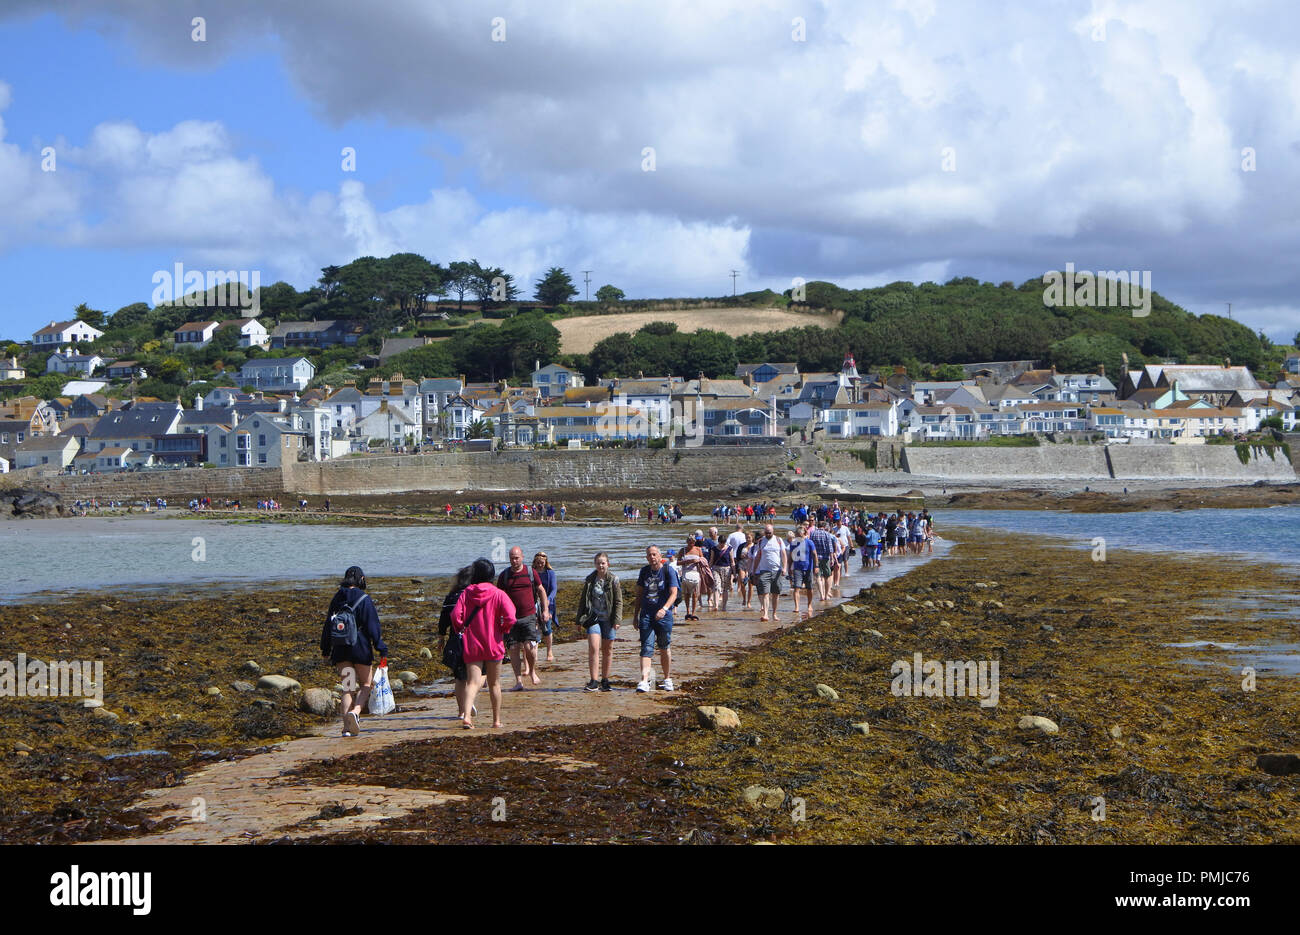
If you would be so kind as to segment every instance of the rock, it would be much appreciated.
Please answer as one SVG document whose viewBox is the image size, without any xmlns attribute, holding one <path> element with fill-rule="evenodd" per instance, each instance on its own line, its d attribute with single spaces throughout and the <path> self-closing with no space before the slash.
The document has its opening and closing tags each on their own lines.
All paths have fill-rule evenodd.
<svg viewBox="0 0 1300 935">
<path fill-rule="evenodd" d="M 938 625 L 941 627 L 952 628 L 952 624 L 946 620 L 940 620 Z"/>
<path fill-rule="evenodd" d="M 271 614 L 277 614 L 281 613 L 281 609 L 272 607 L 274 608 L 267 608 L 266 613 Z"/>
<path fill-rule="evenodd" d="M 256 662 L 252 660 L 248 660 L 241 666 L 239 671 L 244 674 L 255 676 L 260 676 L 262 673 L 262 667 Z"/>
<path fill-rule="evenodd" d="M 115 713 L 103 707 L 98 707 L 93 710 L 93 716 L 100 718 L 105 718 L 117 721 L 120 717 Z"/>
<path fill-rule="evenodd" d="M 427 660 L 434 658 L 432 652 L 428 647 L 422 647 L 419 651 L 419 658 Z"/>
<path fill-rule="evenodd" d="M 1002 755 L 995 755 L 986 759 L 984 762 L 985 768 L 994 768 L 1010 761 L 1010 757 Z"/>
<path fill-rule="evenodd" d="M 425 602 L 426 598 L 421 595 L 416 595 L 414 596 L 410 596 L 406 599 L 411 602 Z"/>
<path fill-rule="evenodd" d="M 396 678 L 405 684 L 408 685 L 418 682 L 419 677 L 415 672 L 408 670 L 403 670 L 396 673 Z"/>
<path fill-rule="evenodd" d="M 785 801 L 785 791 L 778 787 L 765 787 L 756 785 L 746 786 L 743 792 L 743 796 L 748 805 L 772 809 L 779 808 Z"/>
<path fill-rule="evenodd" d="M 0 496 L 0 512 L 5 512 L 2 507 L 7 504 L 11 509 L 7 510 L 16 518 L 47 518 L 64 515 L 64 506 L 60 496 L 49 491 L 27 488 L 17 488 L 4 491 Z"/>
<path fill-rule="evenodd" d="M 83 708 L 90 709 L 95 709 L 100 708 L 104 705 L 102 701 L 95 699 L 83 699 Z"/>
<path fill-rule="evenodd" d="M 864 721 L 865 722 L 855 722 L 850 724 L 850 730 L 863 735 L 869 735 L 869 723 Z"/>
<path fill-rule="evenodd" d="M 917 603 L 917 599 L 910 594 L 905 596 L 905 601 L 913 603 Z"/>
<path fill-rule="evenodd" d="M 1270 775 L 1281 776 L 1300 773 L 1300 757 L 1295 754 L 1262 754 L 1257 757 L 1256 766 Z"/>
<path fill-rule="evenodd" d="M 978 589 L 986 589 L 988 586 L 988 584 L 984 582 L 975 582 L 974 587 Z"/>
<path fill-rule="evenodd" d="M 1102 604 L 1111 605 L 1124 605 L 1128 603 L 1126 599 L 1114 597 L 1104 597 L 1100 600 Z"/>
<path fill-rule="evenodd" d="M 17 750 L 14 754 L 18 757 L 27 757 L 31 754 L 27 751 L 21 750 Z"/>
<path fill-rule="evenodd" d="M 884 638 L 884 635 L 880 631 L 873 629 L 867 629 L 865 632 L 868 634 L 878 638 Z"/>
<path fill-rule="evenodd" d="M 321 688 L 308 688 L 303 693 L 299 702 L 300 710 L 319 716 L 328 716 L 334 713 L 337 708 L 333 695 L 329 690 Z"/>
<path fill-rule="evenodd" d="M 941 602 L 946 609 L 955 609 L 955 602 L 951 600 L 945 600 Z"/>
<path fill-rule="evenodd" d="M 832 701 L 838 701 L 840 697 L 837 691 L 831 687 L 823 683 L 817 683 L 814 687 L 817 695 L 822 698 Z"/>
<path fill-rule="evenodd" d="M 395 678 L 390 678 L 390 687 L 392 691 L 396 692 L 404 690 L 405 686 L 403 680 Z"/>
<path fill-rule="evenodd" d="M 1047 632 L 1054 632 L 1054 627 L 1048 624 L 1044 624 L 1040 625 L 1040 630 Z"/>
<path fill-rule="evenodd" d="M 258 679 L 257 689 L 279 693 L 297 691 L 301 690 L 301 684 L 290 677 L 282 675 L 265 675 Z"/>
<path fill-rule="evenodd" d="M 1056 734 L 1060 731 L 1058 725 L 1050 719 L 1039 716 L 1023 716 L 1018 723 L 1018 728 L 1023 731 L 1036 731 L 1046 734 Z"/>
<path fill-rule="evenodd" d="M 247 681 L 236 681 L 232 683 L 232 688 L 238 692 L 245 693 L 255 691 L 255 686 Z"/>
<path fill-rule="evenodd" d="M 14 746 L 14 752 L 32 752 L 35 748 L 22 742 L 17 742 Z"/>
<path fill-rule="evenodd" d="M 845 614 L 852 615 L 857 613 L 862 609 L 856 605 L 846 603 L 841 605 L 840 608 Z"/>
<path fill-rule="evenodd" d="M 206 695 L 215 697 L 222 695 L 220 688 L 216 686 L 210 686 L 205 690 Z"/>
<path fill-rule="evenodd" d="M 738 714 L 732 709 L 722 706 L 700 706 L 696 708 L 698 720 L 702 727 L 714 731 L 740 729 L 741 723 Z"/>
<path fill-rule="evenodd" d="M 256 699 L 251 703 L 254 707 L 266 709 L 274 709 L 277 705 L 273 702 L 266 699 Z M 180 717 L 178 714 L 176 717 Z"/>
<path fill-rule="evenodd" d="M 995 600 L 989 600 L 985 606 L 990 607 L 997 609 L 1002 609 L 1004 606 L 1002 602 Z"/>
<path fill-rule="evenodd" d="M 1118 725 L 1110 727 L 1109 732 L 1110 736 L 1115 739 L 1120 739 L 1123 734 L 1122 728 Z"/>
<path fill-rule="evenodd" d="M 935 604 L 933 600 L 927 600 L 922 602 L 922 606 L 929 608 L 934 608 Z"/>
</svg>

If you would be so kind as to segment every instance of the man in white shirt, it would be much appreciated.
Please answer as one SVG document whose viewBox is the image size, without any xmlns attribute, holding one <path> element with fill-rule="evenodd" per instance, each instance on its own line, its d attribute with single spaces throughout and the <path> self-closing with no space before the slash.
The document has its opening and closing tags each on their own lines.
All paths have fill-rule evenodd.
<svg viewBox="0 0 1300 935">
<path fill-rule="evenodd" d="M 783 539 L 776 535 L 772 524 L 766 524 L 763 529 L 763 535 L 758 539 L 753 548 L 758 553 L 755 567 L 757 591 L 760 603 L 760 623 L 768 620 L 769 596 L 773 622 L 779 622 L 777 615 L 777 602 L 780 592 L 780 577 L 788 572 L 788 550 Z"/>
</svg>

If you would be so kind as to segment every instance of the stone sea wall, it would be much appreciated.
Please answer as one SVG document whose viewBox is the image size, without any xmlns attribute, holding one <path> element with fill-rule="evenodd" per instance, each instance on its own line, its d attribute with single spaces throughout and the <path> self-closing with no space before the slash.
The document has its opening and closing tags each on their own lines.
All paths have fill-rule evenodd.
<svg viewBox="0 0 1300 935">
<path fill-rule="evenodd" d="M 1296 480 L 1296 469 L 1280 450 L 1273 458 L 1263 449 L 1252 451 L 1249 461 L 1243 464 L 1233 446 L 1221 445 L 1044 445 L 1030 448 L 964 447 L 907 447 L 903 454 L 903 469 L 913 474 L 958 479 L 997 479 L 1036 478 L 1146 480 L 1240 480 L 1243 484 L 1261 480 Z"/>
</svg>

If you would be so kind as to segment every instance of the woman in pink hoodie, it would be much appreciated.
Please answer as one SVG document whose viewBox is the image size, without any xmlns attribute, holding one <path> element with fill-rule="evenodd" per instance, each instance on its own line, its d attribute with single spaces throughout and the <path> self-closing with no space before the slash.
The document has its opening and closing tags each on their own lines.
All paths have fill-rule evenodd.
<svg viewBox="0 0 1300 935">
<path fill-rule="evenodd" d="M 469 585 L 462 593 L 451 613 L 452 626 L 463 636 L 464 658 L 467 671 L 467 687 L 468 699 L 463 710 L 462 725 L 465 729 L 473 728 L 472 717 L 474 701 L 483 685 L 485 672 L 493 712 L 494 728 L 500 728 L 501 689 L 499 680 L 501 661 L 507 652 L 503 640 L 516 622 L 516 611 L 510 598 L 494 584 L 495 568 L 492 562 L 484 557 L 473 562 Z"/>
</svg>

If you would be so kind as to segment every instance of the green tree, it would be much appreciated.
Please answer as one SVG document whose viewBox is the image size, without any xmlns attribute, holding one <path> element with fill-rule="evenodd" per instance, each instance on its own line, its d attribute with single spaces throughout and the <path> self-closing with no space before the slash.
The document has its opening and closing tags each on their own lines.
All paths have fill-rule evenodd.
<svg viewBox="0 0 1300 935">
<path fill-rule="evenodd" d="M 598 302 L 607 305 L 612 305 L 617 303 L 624 299 L 625 295 L 623 291 L 609 284 L 600 287 L 596 293 L 596 298 Z"/>
<path fill-rule="evenodd" d="M 467 438 L 473 440 L 479 439 L 492 438 L 494 434 L 494 427 L 492 419 L 475 419 L 470 425 L 467 430 Z"/>
<path fill-rule="evenodd" d="M 456 295 L 458 307 L 463 307 L 465 294 L 472 292 L 476 274 L 476 268 L 480 268 L 478 262 L 474 261 L 452 261 L 448 266 L 445 285 L 449 293 Z"/>
<path fill-rule="evenodd" d="M 277 321 L 281 319 L 294 320 L 293 316 L 297 313 L 300 302 L 300 296 L 296 289 L 288 283 L 283 281 L 279 281 L 259 290 L 258 299 L 261 314 Z"/>
<path fill-rule="evenodd" d="M 97 329 L 103 329 L 105 321 L 105 315 L 103 311 L 90 308 L 85 302 L 78 304 L 74 311 L 75 319 L 82 321 Z"/>
<path fill-rule="evenodd" d="M 552 267 L 547 272 L 545 276 L 535 283 L 535 298 L 545 306 L 553 308 L 567 301 L 577 294 L 578 290 L 574 286 L 569 275 L 562 268 Z"/>
<path fill-rule="evenodd" d="M 144 322 L 149 318 L 151 310 L 148 304 L 144 302 L 137 302 L 125 306 L 116 311 L 109 319 L 108 324 L 112 329 L 121 329 Z"/>
</svg>

